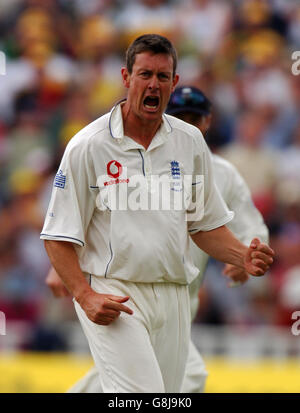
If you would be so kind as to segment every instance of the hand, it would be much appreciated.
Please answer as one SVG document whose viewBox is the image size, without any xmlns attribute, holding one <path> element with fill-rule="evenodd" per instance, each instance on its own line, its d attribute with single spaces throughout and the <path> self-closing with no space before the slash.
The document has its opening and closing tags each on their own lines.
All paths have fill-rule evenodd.
<svg viewBox="0 0 300 413">
<path fill-rule="evenodd" d="M 69 296 L 70 294 L 63 283 L 61 279 L 53 267 L 52 266 L 50 270 L 49 271 L 45 281 L 47 286 L 50 288 L 54 296 L 58 298 L 63 297 Z"/>
<path fill-rule="evenodd" d="M 245 271 L 250 274 L 254 276 L 261 276 L 265 274 L 268 270 L 270 266 L 273 262 L 273 258 L 275 254 L 273 250 L 267 245 L 260 242 L 259 238 L 254 238 L 251 243 L 247 251 L 244 259 Z"/>
<path fill-rule="evenodd" d="M 243 269 L 234 265 L 230 264 L 226 264 L 224 268 L 222 273 L 231 280 L 229 284 L 227 285 L 230 287 L 238 286 L 245 283 L 249 278 L 249 276 L 247 272 Z"/>
<path fill-rule="evenodd" d="M 90 290 L 77 300 L 89 319 L 95 323 L 101 325 L 109 325 L 119 317 L 122 312 L 132 315 L 133 311 L 128 307 L 121 304 L 129 300 L 129 296 L 124 297 L 107 294 L 99 294 L 92 290 Z"/>
</svg>

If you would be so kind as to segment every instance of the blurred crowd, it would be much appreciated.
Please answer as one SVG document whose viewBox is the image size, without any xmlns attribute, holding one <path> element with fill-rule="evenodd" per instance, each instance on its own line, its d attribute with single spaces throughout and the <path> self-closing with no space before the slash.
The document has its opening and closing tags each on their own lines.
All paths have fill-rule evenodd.
<svg viewBox="0 0 300 413">
<path fill-rule="evenodd" d="M 254 325 L 292 325 L 291 313 L 300 308 L 300 77 L 292 74 L 292 52 L 300 49 L 300 6 L 297 0 L 10 0 L 2 0 L 0 4 L 0 49 L 6 55 L 6 74 L 0 76 L 0 310 L 6 314 L 7 320 L 24 320 L 32 324 L 32 333 L 23 348 L 48 349 L 65 346 L 54 325 L 65 319 L 75 319 L 71 300 L 54 301 L 44 282 L 50 264 L 39 236 L 49 200 L 53 179 L 66 144 L 81 128 L 110 109 L 126 92 L 121 83 L 120 69 L 124 64 L 125 49 L 134 38 L 143 33 L 159 33 L 168 37 L 176 46 L 179 58 L 178 71 L 181 85 L 194 85 L 202 89 L 214 104 L 213 126 L 207 138 L 212 149 L 235 164 L 252 191 L 254 203 L 263 215 L 270 231 L 270 243 L 276 252 L 276 260 L 269 274 L 259 279 L 252 278 L 247 286 L 229 289 L 221 272 L 222 266 L 214 261 L 210 264 L 200 296 L 201 305 L 196 322 L 218 324 L 235 324 L 244 329 Z"/>
</svg>

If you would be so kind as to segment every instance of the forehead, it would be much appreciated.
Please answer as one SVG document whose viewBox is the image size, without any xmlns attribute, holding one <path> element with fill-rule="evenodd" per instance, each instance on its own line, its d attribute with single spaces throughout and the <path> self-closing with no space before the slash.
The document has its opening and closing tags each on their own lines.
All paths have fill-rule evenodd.
<svg viewBox="0 0 300 413">
<path fill-rule="evenodd" d="M 141 69 L 145 69 L 153 71 L 173 72 L 173 59 L 171 55 L 166 54 L 162 53 L 156 54 L 149 52 L 143 52 L 135 55 L 135 62 L 133 66 L 133 70 L 136 71 Z"/>
</svg>

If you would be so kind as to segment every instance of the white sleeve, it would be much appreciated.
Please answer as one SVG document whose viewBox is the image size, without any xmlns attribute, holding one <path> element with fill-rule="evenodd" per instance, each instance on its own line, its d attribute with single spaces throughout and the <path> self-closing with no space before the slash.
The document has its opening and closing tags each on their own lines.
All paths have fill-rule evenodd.
<svg viewBox="0 0 300 413">
<path fill-rule="evenodd" d="M 40 238 L 43 239 L 67 241 L 75 243 L 81 246 L 85 245 L 85 234 L 95 208 L 95 192 L 92 188 L 95 184 L 96 180 L 94 174 L 93 164 L 89 156 L 88 146 L 78 142 L 70 142 L 66 149 L 59 168 L 54 180 L 52 193 L 44 224 Z"/>
<path fill-rule="evenodd" d="M 194 164 L 193 189 L 193 200 L 198 204 L 199 210 L 199 214 L 194 214 L 195 220 L 192 221 L 188 219 L 188 229 L 191 234 L 195 234 L 199 231 L 208 231 L 219 227 L 228 223 L 233 218 L 234 213 L 228 209 L 217 187 L 215 182 L 212 164 L 211 153 L 201 133 L 199 131 L 200 135 L 195 141 L 196 147 L 196 152 Z"/>
<path fill-rule="evenodd" d="M 265 224 L 261 215 L 253 203 L 250 191 L 246 183 L 234 166 L 232 166 L 231 173 L 231 187 L 226 202 L 229 208 L 235 212 L 234 218 L 227 226 L 236 236 L 240 241 L 247 245 L 249 245 L 251 241 L 254 237 L 258 237 L 262 242 L 267 243 L 269 238 L 268 229 Z"/>
</svg>

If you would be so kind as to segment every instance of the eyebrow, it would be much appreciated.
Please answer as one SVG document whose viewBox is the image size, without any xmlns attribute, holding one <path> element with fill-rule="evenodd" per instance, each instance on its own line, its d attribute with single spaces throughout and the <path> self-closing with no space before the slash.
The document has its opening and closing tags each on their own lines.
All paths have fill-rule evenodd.
<svg viewBox="0 0 300 413">
<path fill-rule="evenodd" d="M 153 73 L 153 70 L 144 68 L 140 68 L 142 69 L 138 69 L 137 73 L 138 71 L 138 73 L 142 72 Z M 163 71 L 159 71 L 158 74 L 172 74 L 172 71 L 167 71 L 167 70 L 165 71 L 161 70 Z"/>
</svg>

